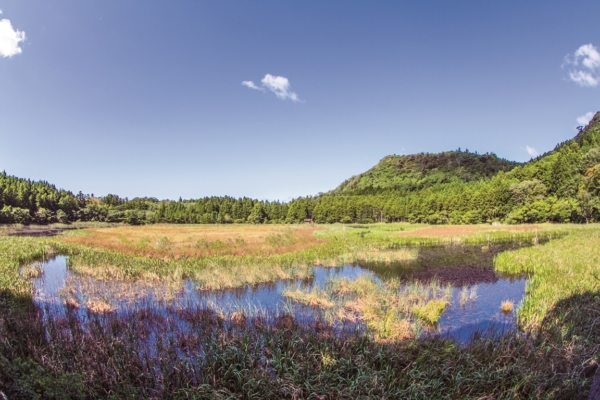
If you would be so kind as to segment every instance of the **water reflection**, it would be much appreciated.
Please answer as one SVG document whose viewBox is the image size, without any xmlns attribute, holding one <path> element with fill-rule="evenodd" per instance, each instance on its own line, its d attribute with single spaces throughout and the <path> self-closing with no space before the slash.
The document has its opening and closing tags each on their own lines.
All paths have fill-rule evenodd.
<svg viewBox="0 0 600 400">
<path fill-rule="evenodd" d="M 84 316 L 92 299 L 102 299 L 114 305 L 116 313 L 124 315 L 133 308 L 150 307 L 160 310 L 206 307 L 227 314 L 242 310 L 248 315 L 291 313 L 301 322 L 314 322 L 320 311 L 290 301 L 283 297 L 284 289 L 291 285 L 323 289 L 329 280 L 335 278 L 357 279 L 362 276 L 371 277 L 380 282 L 391 277 L 399 278 L 405 284 L 416 281 L 438 280 L 443 284 L 453 285 L 451 302 L 437 325 L 437 332 L 463 342 L 468 341 L 476 331 L 492 331 L 496 334 L 513 330 L 516 325 L 514 312 L 507 315 L 500 312 L 501 301 L 510 300 L 517 306 L 524 296 L 526 277 L 512 277 L 499 275 L 493 269 L 493 258 L 498 252 L 517 247 L 519 244 L 506 244 L 492 248 L 477 246 L 457 246 L 420 249 L 418 262 L 410 264 L 378 264 L 346 265 L 338 268 L 314 267 L 314 276 L 310 279 L 291 281 L 279 281 L 229 290 L 209 291 L 196 290 L 193 282 L 187 281 L 176 287 L 162 287 L 156 284 L 109 282 L 100 282 L 88 277 L 77 276 L 69 271 L 67 256 L 58 256 L 41 264 L 44 272 L 40 277 L 34 279 L 34 299 L 39 304 L 60 313 L 65 307 L 65 300 L 70 299 L 76 303 L 80 315 Z M 340 329 L 355 329 L 357 324 L 347 322 L 338 324 Z M 465 302 L 465 289 L 470 295 Z"/>
</svg>

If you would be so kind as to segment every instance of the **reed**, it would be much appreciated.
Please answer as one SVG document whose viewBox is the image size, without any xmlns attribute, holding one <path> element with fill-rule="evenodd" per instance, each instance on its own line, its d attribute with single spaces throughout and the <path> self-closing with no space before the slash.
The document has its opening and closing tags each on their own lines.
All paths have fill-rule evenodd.
<svg viewBox="0 0 600 400">
<path fill-rule="evenodd" d="M 0 377 L 1 389 L 8 398 L 216 398 L 244 397 L 262 399 L 324 396 L 354 398 L 585 398 L 589 380 L 584 370 L 573 363 L 578 349 L 548 348 L 552 341 L 537 345 L 528 337 L 514 336 L 497 339 L 477 339 L 466 346 L 458 346 L 452 341 L 439 338 L 396 342 L 373 340 L 359 333 L 336 336 L 331 326 L 321 323 L 316 326 L 301 326 L 291 317 L 283 315 L 267 320 L 239 314 L 224 318 L 209 310 L 198 308 L 173 309 L 162 312 L 141 308 L 122 315 L 111 313 L 83 316 L 75 312 L 60 316 L 47 315 L 33 311 L 17 313 L 10 309 L 3 309 L 0 317 Z"/>
<path fill-rule="evenodd" d="M 469 297 L 469 295 L 468 286 L 464 285 L 466 286 L 463 286 L 460 292 L 459 297 L 460 306 L 463 307 L 465 307 L 468 301 Z"/>
</svg>

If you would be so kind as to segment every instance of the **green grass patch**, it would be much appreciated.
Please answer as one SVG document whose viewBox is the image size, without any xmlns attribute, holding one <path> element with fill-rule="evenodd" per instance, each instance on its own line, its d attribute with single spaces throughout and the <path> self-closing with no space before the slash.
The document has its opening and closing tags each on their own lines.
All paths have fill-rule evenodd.
<svg viewBox="0 0 600 400">
<path fill-rule="evenodd" d="M 560 301 L 587 293 L 600 291 L 600 225 L 595 224 L 573 228 L 568 236 L 540 245 L 499 254 L 495 260 L 495 266 L 498 271 L 514 274 L 521 273 L 527 273 L 531 274 L 526 287 L 526 295 L 518 310 L 518 320 L 522 328 L 538 329 L 549 312 L 555 308 Z"/>
</svg>

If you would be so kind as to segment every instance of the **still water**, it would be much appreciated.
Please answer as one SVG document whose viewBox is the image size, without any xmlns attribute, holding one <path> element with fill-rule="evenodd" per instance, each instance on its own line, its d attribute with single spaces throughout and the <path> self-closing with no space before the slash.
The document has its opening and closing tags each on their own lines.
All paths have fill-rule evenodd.
<svg viewBox="0 0 600 400">
<path fill-rule="evenodd" d="M 399 278 L 403 284 L 434 279 L 452 286 L 451 301 L 438 323 L 434 332 L 465 343 L 476 333 L 499 335 L 515 329 L 516 321 L 514 312 L 506 314 L 499 309 L 502 301 L 511 300 L 517 308 L 525 293 L 526 276 L 504 276 L 493 271 L 493 256 L 499 252 L 513 248 L 522 247 L 520 243 L 493 247 L 492 249 L 475 246 L 428 247 L 419 249 L 419 259 L 410 265 L 382 265 L 370 263 L 349 265 L 336 268 L 315 266 L 313 278 L 298 281 L 280 281 L 228 290 L 210 291 L 196 290 L 192 281 L 186 281 L 167 296 L 158 295 L 155 287 L 148 287 L 141 283 L 128 283 L 97 281 L 91 278 L 78 276 L 69 270 L 67 257 L 59 256 L 39 264 L 44 273 L 34 280 L 34 300 L 48 312 L 64 312 L 66 298 L 75 299 L 80 306 L 78 312 L 83 316 L 86 312 L 86 298 L 91 292 L 95 298 L 104 298 L 115 306 L 115 313 L 125 313 L 136 307 L 150 307 L 160 310 L 169 307 L 188 307 L 217 309 L 226 313 L 242 310 L 247 314 L 267 314 L 290 313 L 299 321 L 309 322 L 315 320 L 318 310 L 292 302 L 283 296 L 283 291 L 292 284 L 310 288 L 323 288 L 331 278 L 346 278 L 352 280 L 365 275 L 379 282 L 390 277 Z M 356 324 L 340 323 L 340 329 L 356 329 Z M 466 290 L 473 294 L 466 303 L 460 293 Z"/>
</svg>

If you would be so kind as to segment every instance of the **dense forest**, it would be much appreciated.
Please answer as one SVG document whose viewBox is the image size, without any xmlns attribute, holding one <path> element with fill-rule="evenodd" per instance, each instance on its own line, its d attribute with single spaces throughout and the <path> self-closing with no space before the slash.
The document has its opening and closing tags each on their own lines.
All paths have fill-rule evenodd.
<svg viewBox="0 0 600 400">
<path fill-rule="evenodd" d="M 43 181 L 35 182 L 0 173 L 0 223 L 39 223 L 87 221 L 122 222 L 132 224 L 162 223 L 296 223 L 311 219 L 317 223 L 360 223 L 401 221 L 440 224 L 461 224 L 500 221 L 508 223 L 541 222 L 581 222 L 600 221 L 600 113 L 597 113 L 590 123 L 572 139 L 557 145 L 555 149 L 524 164 L 517 163 L 498 158 L 495 154 L 479 154 L 461 150 L 441 153 L 386 157 L 370 170 L 346 181 L 334 190 L 325 194 L 295 199 L 288 203 L 261 201 L 248 198 L 210 197 L 195 200 L 161 201 L 155 198 L 139 198 L 129 199 L 110 194 L 104 197 L 68 192 Z"/>
</svg>

